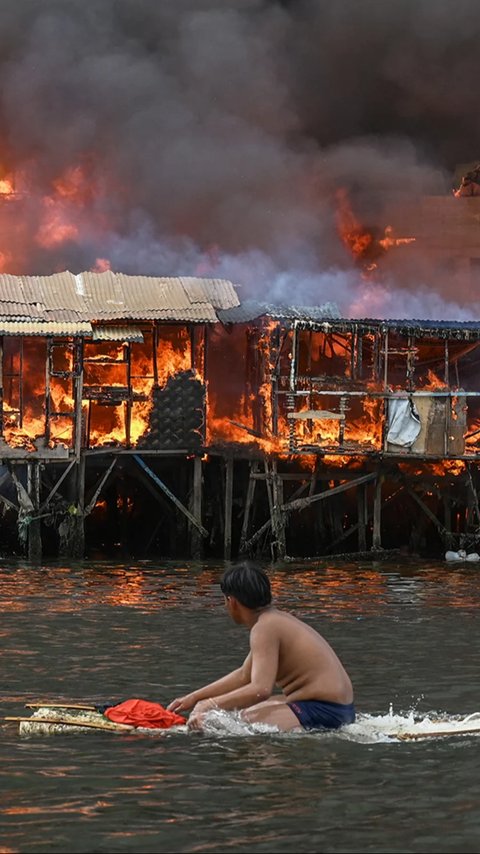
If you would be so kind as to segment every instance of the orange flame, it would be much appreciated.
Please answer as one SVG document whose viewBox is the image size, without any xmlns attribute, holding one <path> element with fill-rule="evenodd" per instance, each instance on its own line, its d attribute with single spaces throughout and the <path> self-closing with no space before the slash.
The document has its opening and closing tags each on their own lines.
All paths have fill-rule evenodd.
<svg viewBox="0 0 480 854">
<path fill-rule="evenodd" d="M 340 188 L 336 194 L 337 209 L 336 214 L 337 230 L 342 240 L 354 257 L 357 263 L 369 274 L 378 268 L 378 261 L 384 254 L 389 249 L 414 242 L 416 237 L 394 237 L 392 226 L 385 226 L 384 231 L 384 236 L 380 238 L 363 226 L 354 213 L 346 188 Z"/>
</svg>

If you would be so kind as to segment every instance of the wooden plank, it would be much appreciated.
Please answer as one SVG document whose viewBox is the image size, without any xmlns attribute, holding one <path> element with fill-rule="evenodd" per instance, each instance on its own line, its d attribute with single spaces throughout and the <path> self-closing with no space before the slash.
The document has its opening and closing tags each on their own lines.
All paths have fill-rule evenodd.
<svg viewBox="0 0 480 854">
<path fill-rule="evenodd" d="M 335 412 L 326 410 L 306 410 L 299 412 L 287 413 L 287 419 L 306 420 L 332 420 L 345 421 L 345 414 Z"/>
<path fill-rule="evenodd" d="M 47 700 L 42 702 L 28 703 L 25 704 L 25 708 L 30 708 L 35 709 L 48 707 L 48 708 L 71 709 L 81 710 L 88 711 L 98 711 L 94 705 L 82 704 L 75 704 L 53 703 Z"/>
<path fill-rule="evenodd" d="M 16 722 L 27 722 L 31 724 L 43 724 L 54 725 L 71 726 L 85 728 L 93 728 L 108 731 L 117 731 L 121 730 L 130 731 L 135 729 L 135 726 L 106 721 L 104 722 L 95 722 L 60 718 L 26 717 L 9 716 L 4 718 L 5 721 Z"/>
<path fill-rule="evenodd" d="M 480 735 L 480 725 L 476 725 L 478 726 L 465 729 L 448 730 L 421 732 L 415 733 L 411 732 L 405 733 L 391 734 L 391 737 L 402 740 L 420 740 L 425 738 L 446 737 L 450 737 L 462 735 L 468 735 L 473 734 Z"/>
</svg>

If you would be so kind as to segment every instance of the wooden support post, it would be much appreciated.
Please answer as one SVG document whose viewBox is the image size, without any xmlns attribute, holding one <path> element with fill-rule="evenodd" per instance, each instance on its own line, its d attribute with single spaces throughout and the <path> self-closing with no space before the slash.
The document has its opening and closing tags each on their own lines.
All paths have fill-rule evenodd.
<svg viewBox="0 0 480 854">
<path fill-rule="evenodd" d="M 92 415 L 91 414 L 92 404 L 93 400 L 88 400 L 86 432 L 86 446 L 90 448 L 90 439 L 91 419 Z"/>
<path fill-rule="evenodd" d="M 452 522 L 451 503 L 449 494 L 443 494 L 444 518 L 444 523 L 446 531 L 445 538 L 445 545 L 446 549 L 452 549 L 454 540 L 452 532 Z"/>
<path fill-rule="evenodd" d="M 273 459 L 272 466 L 272 496 L 273 500 L 272 515 L 272 525 L 275 535 L 274 551 L 273 558 L 283 560 L 286 555 L 286 544 L 285 515 L 282 510 L 283 502 L 283 483 L 281 479 L 278 475 L 277 466 L 277 461 Z"/>
<path fill-rule="evenodd" d="M 201 526 L 202 520 L 202 458 L 199 456 L 195 456 L 193 462 L 193 497 L 192 506 L 193 516 Z M 203 541 L 198 529 L 192 527 L 191 532 L 191 555 L 193 559 L 201 560 L 202 554 L 202 549 Z"/>
<path fill-rule="evenodd" d="M 233 490 L 233 456 L 227 456 L 225 463 L 226 467 L 225 488 L 225 504 L 224 537 L 224 560 L 230 560 L 231 556 L 232 524 L 232 512 Z"/>
<path fill-rule="evenodd" d="M 383 384 L 384 391 L 386 391 L 388 386 L 388 358 L 389 352 L 388 354 L 389 344 L 389 334 L 387 329 L 384 336 L 384 347 Z"/>
<path fill-rule="evenodd" d="M 83 390 L 83 339 L 75 339 L 74 346 L 73 390 L 74 400 L 74 442 L 75 456 L 78 462 L 80 457 L 83 440 L 82 404 Z"/>
<path fill-rule="evenodd" d="M 378 471 L 378 476 L 375 484 L 374 503 L 373 527 L 372 550 L 379 550 L 382 548 L 381 539 L 381 497 L 383 477 Z"/>
<path fill-rule="evenodd" d="M 0 337 L 0 437 L 4 438 L 3 437 L 3 428 L 4 414 L 3 407 L 4 399 L 3 376 L 3 337 Z"/>
<path fill-rule="evenodd" d="M 59 543 L 58 550 L 59 556 L 80 559 L 84 556 L 84 499 L 85 477 L 85 457 L 78 460 L 74 458 L 57 482 L 43 506 L 47 506 L 51 496 L 75 465 L 67 486 L 68 504 L 65 514 L 58 527 Z"/>
<path fill-rule="evenodd" d="M 34 516 L 28 527 L 28 559 L 33 562 L 40 563 L 42 556 L 41 523 L 40 518 L 36 518 L 40 504 L 40 463 L 36 462 L 27 464 L 28 490 L 33 509 Z"/>
<path fill-rule="evenodd" d="M 245 550 L 245 545 L 247 538 L 251 511 L 255 494 L 256 484 L 256 478 L 252 476 L 258 472 L 258 462 L 254 461 L 250 466 L 249 483 L 248 483 L 244 514 L 241 532 L 239 548 L 239 553 L 243 554 Z"/>
<path fill-rule="evenodd" d="M 367 488 L 365 484 L 359 487 L 357 493 L 358 532 L 358 548 L 359 552 L 366 552 L 366 525 L 367 503 Z"/>
<path fill-rule="evenodd" d="M 265 482 L 266 488 L 269 508 L 270 518 L 272 521 L 273 517 L 273 499 L 271 485 L 272 477 L 268 460 L 266 459 L 264 460 Z"/>
<path fill-rule="evenodd" d="M 46 351 L 45 374 L 45 413 L 44 432 L 45 442 L 47 445 L 50 439 L 51 419 L 52 403 L 50 389 L 50 378 L 53 367 L 53 339 L 49 336 L 46 341 L 47 345 Z"/>
<path fill-rule="evenodd" d="M 128 398 L 125 402 L 125 438 L 126 448 L 131 448 L 131 426 L 132 404 L 131 366 L 131 348 L 130 343 L 125 344 L 126 352 L 127 378 L 128 394 Z"/>
<path fill-rule="evenodd" d="M 79 458 L 76 470 L 76 513 L 74 517 L 74 533 L 72 541 L 72 557 L 79 559 L 84 558 L 85 546 L 85 530 L 84 521 L 85 517 L 84 513 L 85 505 L 85 470 L 86 460 L 84 454 Z"/>
<path fill-rule="evenodd" d="M 467 465 L 468 477 L 472 495 L 472 506 L 475 512 L 476 518 L 476 527 L 480 526 L 480 511 L 478 495 L 473 479 L 472 474 L 472 467 L 469 462 Z"/>
</svg>

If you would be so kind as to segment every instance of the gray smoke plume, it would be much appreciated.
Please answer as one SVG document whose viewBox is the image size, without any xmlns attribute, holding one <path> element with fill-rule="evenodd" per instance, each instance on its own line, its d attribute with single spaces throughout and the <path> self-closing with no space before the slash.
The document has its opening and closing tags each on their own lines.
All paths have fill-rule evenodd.
<svg viewBox="0 0 480 854">
<path fill-rule="evenodd" d="M 44 275 L 66 267 L 74 272 L 94 267 L 100 258 L 125 273 L 224 276 L 242 284 L 241 296 L 304 304 L 336 300 L 344 316 L 436 316 L 462 320 L 478 313 L 476 296 L 423 258 L 421 245 L 413 254 L 392 250 L 393 263 L 380 262 L 372 280 L 365 277 L 337 232 L 338 190 L 347 189 L 356 218 L 383 237 L 392 210 L 415 210 L 421 196 L 451 196 L 457 165 L 480 158 L 478 97 L 480 17 L 477 0 L 335 0 L 161 0 L 3 0 L 0 9 L 0 166 L 5 176 L 15 175 L 16 199 L 0 202 L 0 247 L 6 272 Z M 408 233 L 409 217 L 398 220 Z"/>
</svg>

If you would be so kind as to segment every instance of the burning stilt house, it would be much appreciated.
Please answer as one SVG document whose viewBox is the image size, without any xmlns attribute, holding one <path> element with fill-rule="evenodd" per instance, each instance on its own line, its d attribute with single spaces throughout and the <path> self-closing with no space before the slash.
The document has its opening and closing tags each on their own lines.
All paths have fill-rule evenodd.
<svg viewBox="0 0 480 854">
<path fill-rule="evenodd" d="M 316 308 L 284 307 L 239 301 L 237 291 L 229 280 L 130 276 L 108 271 L 38 277 L 0 276 L 0 312 L 2 359 L 0 500 L 5 510 L 2 523 L 4 549 L 13 553 L 22 549 L 34 560 L 42 554 L 110 554 L 144 556 L 267 556 L 390 553 L 393 549 L 431 555 L 449 548 L 476 548 L 480 530 L 477 465 L 480 454 L 480 323 L 340 318 L 331 304 Z"/>
<path fill-rule="evenodd" d="M 17 533 L 31 559 L 40 556 L 43 547 L 82 556 L 86 531 L 98 548 L 114 542 L 128 549 L 125 531 L 135 529 L 147 547 L 163 536 L 160 551 L 170 553 L 176 537 L 185 537 L 185 530 L 166 519 L 165 505 L 174 506 L 200 536 L 208 536 L 199 519 L 200 483 L 198 466 L 206 440 L 205 338 L 208 325 L 218 323 L 216 311 L 238 305 L 236 290 L 229 281 L 192 278 L 176 279 L 121 275 L 108 272 L 73 274 L 67 272 L 45 277 L 0 275 L 0 318 L 2 378 L 0 452 L 2 463 L 0 499 L 8 515 L 16 516 Z M 170 487 L 188 496 L 190 467 L 196 472 L 192 512 Z M 148 495 L 153 493 L 160 506 L 158 513 L 145 511 Z M 10 520 L 3 518 L 4 532 Z"/>
<path fill-rule="evenodd" d="M 329 308 L 283 308 L 251 303 L 218 312 L 223 323 L 236 329 L 236 338 L 245 340 L 245 364 L 255 364 L 244 384 L 250 404 L 243 421 L 216 423 L 217 440 L 236 443 L 255 442 L 265 456 L 250 462 L 249 481 L 239 549 L 251 551 L 266 539 L 274 554 L 282 557 L 306 543 L 310 554 L 392 549 L 428 553 L 455 546 L 476 546 L 480 533 L 477 472 L 480 449 L 480 322 L 349 320 L 328 316 Z M 257 481 L 265 481 L 267 492 L 262 512 L 254 504 Z M 251 373 L 259 377 L 255 391 L 251 391 Z"/>
</svg>

